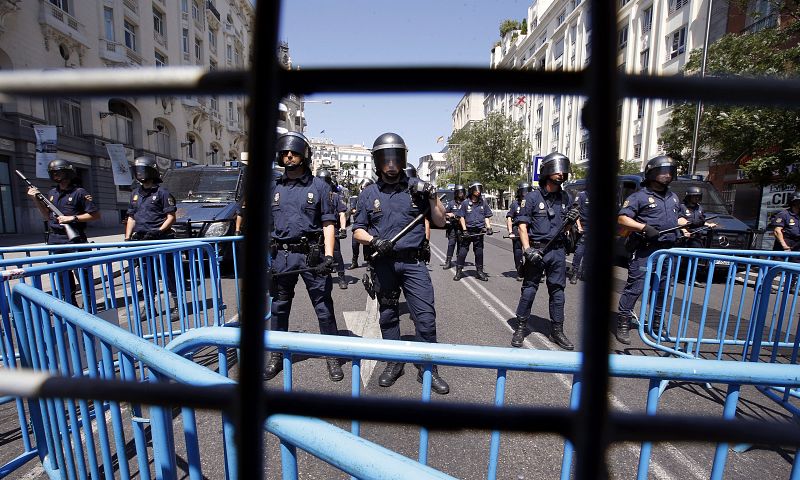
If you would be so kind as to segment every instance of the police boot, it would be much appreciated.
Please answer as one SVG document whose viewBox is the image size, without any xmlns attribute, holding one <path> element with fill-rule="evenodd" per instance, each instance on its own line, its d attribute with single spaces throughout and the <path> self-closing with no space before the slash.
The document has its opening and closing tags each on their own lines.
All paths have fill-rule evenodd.
<svg viewBox="0 0 800 480">
<path fill-rule="evenodd" d="M 570 284 L 577 284 L 578 280 L 578 276 L 577 269 L 573 266 L 570 270 L 568 274 L 568 276 Z"/>
<path fill-rule="evenodd" d="M 340 289 L 347 289 L 348 287 L 348 283 L 346 279 L 343 274 L 338 276 L 338 282 Z"/>
<path fill-rule="evenodd" d="M 388 362 L 385 368 L 379 377 L 378 384 L 382 387 L 389 387 L 393 385 L 396 381 L 404 372 L 404 363 Z"/>
<path fill-rule="evenodd" d="M 566 336 L 563 331 L 563 323 L 551 323 L 551 332 L 549 338 L 552 341 L 561 348 L 569 351 L 574 350 L 574 346 L 571 342 Z"/>
<path fill-rule="evenodd" d="M 527 323 L 527 317 L 517 317 L 516 320 L 517 324 L 512 337 L 511 344 L 512 347 L 519 348 L 521 347 L 524 341 L 524 333 Z"/>
<path fill-rule="evenodd" d="M 488 281 L 489 278 L 487 274 L 483 271 L 483 267 L 479 267 L 478 269 L 477 267 L 477 278 L 482 281 Z"/>
<path fill-rule="evenodd" d="M 335 382 L 339 382 L 344 378 L 344 374 L 342 369 L 339 363 L 338 359 L 329 357 L 326 359 L 328 374 L 331 381 Z"/>
<path fill-rule="evenodd" d="M 447 257 L 444 264 L 443 265 L 443 269 L 446 270 L 452 268 L 452 257 Z"/>
<path fill-rule="evenodd" d="M 350 269 L 350 270 L 359 268 L 359 266 L 357 258 L 354 258 L 352 261 L 351 265 L 347 268 Z"/>
<path fill-rule="evenodd" d="M 615 334 L 616 339 L 622 344 L 629 345 L 631 342 L 629 333 L 630 329 L 630 322 L 629 318 L 618 315 L 617 320 L 617 328 Z"/>
<path fill-rule="evenodd" d="M 454 277 L 453 278 L 454 281 L 458 281 L 462 278 L 464 277 L 463 272 L 463 267 L 457 266 L 456 269 L 456 273 Z"/>
<path fill-rule="evenodd" d="M 444 395 L 449 393 L 449 384 L 443 379 L 438 375 L 438 369 L 436 365 L 433 365 L 431 369 L 431 390 L 437 393 L 437 394 Z M 417 380 L 419 383 L 423 383 L 423 373 L 424 371 L 422 367 L 418 365 L 415 365 L 418 370 Z"/>
<path fill-rule="evenodd" d="M 170 310 L 170 321 L 177 321 L 180 319 L 178 303 L 178 298 L 176 294 L 172 294 L 170 295 L 173 305 L 174 303 L 174 308 Z"/>
<path fill-rule="evenodd" d="M 270 380 L 275 377 L 278 373 L 282 371 L 283 367 L 283 354 L 272 352 L 270 356 L 268 363 L 265 368 L 263 378 L 266 381 Z"/>
</svg>

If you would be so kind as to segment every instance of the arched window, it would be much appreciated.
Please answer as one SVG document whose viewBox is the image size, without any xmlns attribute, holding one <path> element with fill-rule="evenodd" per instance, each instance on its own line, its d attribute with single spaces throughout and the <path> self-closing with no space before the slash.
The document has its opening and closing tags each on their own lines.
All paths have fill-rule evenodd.
<svg viewBox="0 0 800 480">
<path fill-rule="evenodd" d="M 108 123 L 110 128 L 109 133 L 109 137 L 119 143 L 133 145 L 133 113 L 127 104 L 118 100 L 109 100 L 109 111 L 113 114 L 108 117 Z"/>
<path fill-rule="evenodd" d="M 158 120 L 154 120 L 154 128 L 155 132 L 153 135 L 153 146 L 156 152 L 166 157 L 171 157 L 171 136 L 166 124 L 162 121 Z"/>
</svg>

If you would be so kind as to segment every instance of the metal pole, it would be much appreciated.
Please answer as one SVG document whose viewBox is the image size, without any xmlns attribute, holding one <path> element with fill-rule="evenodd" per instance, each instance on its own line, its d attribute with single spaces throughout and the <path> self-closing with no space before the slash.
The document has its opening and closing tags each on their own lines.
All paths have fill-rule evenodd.
<svg viewBox="0 0 800 480">
<path fill-rule="evenodd" d="M 699 99 L 697 106 L 694 127 L 691 158 L 689 174 L 694 175 L 697 161 L 697 154 L 700 120 L 703 107 L 703 101 Z M 711 17 L 713 0 L 708 0 L 707 9 L 707 14 L 702 57 L 700 77 L 704 78 L 706 69 L 709 41 Z"/>
</svg>

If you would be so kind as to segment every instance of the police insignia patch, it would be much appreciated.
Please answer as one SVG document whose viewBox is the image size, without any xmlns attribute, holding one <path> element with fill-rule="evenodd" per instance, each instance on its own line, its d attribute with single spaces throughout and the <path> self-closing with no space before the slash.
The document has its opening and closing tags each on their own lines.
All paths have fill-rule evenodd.
<svg viewBox="0 0 800 480">
<path fill-rule="evenodd" d="M 792 219 L 790 219 L 789 222 L 790 225 L 794 225 L 795 223 L 796 222 Z"/>
<path fill-rule="evenodd" d="M 628 207 L 629 205 L 629 201 L 627 200 L 625 200 L 623 204 L 623 207 Z"/>
<path fill-rule="evenodd" d="M 314 195 L 312 192 L 308 192 L 307 195 L 307 202 L 308 204 L 312 204 L 314 201 Z"/>
<path fill-rule="evenodd" d="M 276 192 L 274 196 L 273 201 L 274 204 L 278 204 L 280 200 L 280 192 Z"/>
<path fill-rule="evenodd" d="M 138 201 L 138 195 L 134 195 L 133 197 L 133 201 Z M 52 198 L 51 199 L 52 201 Z"/>
<path fill-rule="evenodd" d="M 526 200 L 524 199 L 523 199 L 520 205 L 520 209 L 524 208 L 526 204 Z"/>
<path fill-rule="evenodd" d="M 91 195 L 87 194 L 86 196 L 85 194 L 85 199 L 89 201 L 93 201 L 93 199 Z"/>
<path fill-rule="evenodd" d="M 380 210 L 381 205 L 380 200 L 376 198 L 374 201 L 373 206 L 373 210 Z"/>
<path fill-rule="evenodd" d="M 687 216 L 689 214 L 691 214 L 691 212 L 688 208 L 686 211 Z"/>
<path fill-rule="evenodd" d="M 168 198 L 168 205 L 171 206 L 175 206 L 175 199 L 171 194 Z"/>
<path fill-rule="evenodd" d="M 538 206 L 538 207 L 540 210 L 544 210 L 545 208 L 545 206 L 543 202 L 540 202 Z"/>
<path fill-rule="evenodd" d="M 654 203 L 655 201 L 653 197 L 648 197 L 648 202 L 650 203 Z"/>
<path fill-rule="evenodd" d="M 72 202 L 72 197 L 68 197 L 68 202 Z"/>
<path fill-rule="evenodd" d="M 780 218 L 775 218 L 774 222 L 777 223 L 781 223 L 782 221 L 782 219 Z"/>
</svg>

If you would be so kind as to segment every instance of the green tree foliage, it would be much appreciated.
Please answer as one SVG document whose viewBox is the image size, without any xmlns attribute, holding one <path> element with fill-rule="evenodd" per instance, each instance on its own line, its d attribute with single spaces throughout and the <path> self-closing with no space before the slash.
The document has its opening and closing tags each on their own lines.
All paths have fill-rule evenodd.
<svg viewBox="0 0 800 480">
<path fill-rule="evenodd" d="M 788 166 L 800 161 L 800 111 L 781 108 L 715 105 L 703 105 L 698 140 L 698 160 L 707 159 L 717 163 L 739 163 L 746 176 L 762 184 L 772 183 L 775 174 L 784 177 L 788 183 L 800 184 L 800 173 L 788 174 Z M 727 76 L 786 78 L 797 77 L 800 72 L 800 49 L 796 37 L 792 37 L 788 29 L 771 28 L 744 35 L 726 35 L 709 47 L 706 75 L 722 77 Z M 697 104 L 683 103 L 675 106 L 665 131 L 661 138 L 667 152 L 679 161 L 684 171 L 688 171 Z M 703 52 L 699 49 L 693 51 L 685 68 L 685 74 L 698 76 Z"/>
<path fill-rule="evenodd" d="M 458 165 L 462 165 L 460 183 L 466 185 L 478 179 L 488 190 L 496 190 L 501 194 L 524 177 L 523 167 L 526 163 L 530 145 L 520 125 L 500 113 L 494 112 L 483 120 L 469 124 L 452 135 L 447 142 L 451 145 L 446 154 L 447 160 L 456 166 L 458 172 Z"/>
<path fill-rule="evenodd" d="M 505 36 L 509 32 L 516 30 L 520 30 L 521 28 L 520 24 L 515 20 L 510 19 L 506 19 L 500 24 L 499 30 L 501 38 Z"/>
<path fill-rule="evenodd" d="M 521 22 L 521 28 L 520 26 L 521 34 L 523 35 L 527 35 L 528 31 L 528 28 L 527 19 L 523 19 Z"/>
<path fill-rule="evenodd" d="M 619 167 L 619 175 L 629 175 L 638 174 L 642 172 L 642 164 L 638 161 L 620 160 Z"/>
</svg>

